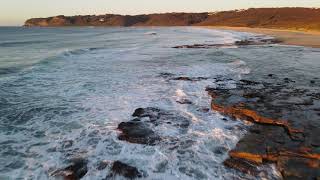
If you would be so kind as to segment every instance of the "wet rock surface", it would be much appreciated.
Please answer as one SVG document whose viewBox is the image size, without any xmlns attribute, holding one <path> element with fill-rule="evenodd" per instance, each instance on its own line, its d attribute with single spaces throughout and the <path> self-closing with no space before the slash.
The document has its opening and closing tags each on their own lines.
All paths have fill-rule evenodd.
<svg viewBox="0 0 320 180">
<path fill-rule="evenodd" d="M 255 39 L 248 39 L 237 41 L 233 42 L 235 43 L 217 44 L 201 44 L 185 45 L 181 45 L 172 47 L 172 48 L 179 49 L 204 49 L 217 48 L 228 47 L 237 46 L 241 46 L 260 45 L 268 45 L 281 43 L 281 41 L 277 39 L 272 38 L 268 39 L 257 38 Z"/>
<path fill-rule="evenodd" d="M 129 179 L 134 179 L 143 177 L 143 173 L 140 172 L 137 168 L 124 163 L 120 161 L 115 161 L 112 166 L 111 169 L 111 173 L 105 178 L 108 179 L 112 178 L 114 177 L 118 175 L 118 176 L 122 176 Z"/>
<path fill-rule="evenodd" d="M 190 76 L 180 76 L 175 74 L 164 72 L 162 73 L 161 73 L 157 76 L 163 78 L 170 81 L 185 81 L 194 82 L 206 80 L 215 79 L 211 77 L 207 77 L 197 76 L 196 77 Z"/>
<path fill-rule="evenodd" d="M 320 118 L 318 109 L 320 105 L 319 91 L 319 87 L 313 87 L 301 86 L 295 85 L 296 81 L 289 78 L 277 78 L 273 75 L 268 75 L 269 79 L 259 82 L 248 80 L 241 80 L 236 83 L 236 89 L 226 89 L 222 87 L 207 88 L 208 93 L 212 98 L 211 109 L 235 119 L 252 122 L 253 124 L 248 133 L 244 138 L 240 140 L 235 148 L 229 152 L 230 158 L 225 161 L 225 165 L 253 175 L 257 173 L 256 167 L 263 164 L 274 163 L 282 175 L 284 179 L 315 179 L 320 177 L 320 151 L 319 147 L 320 137 Z"/>
<path fill-rule="evenodd" d="M 231 43 L 229 44 L 201 44 L 185 45 L 181 45 L 172 47 L 172 48 L 179 49 L 202 49 L 217 48 L 232 46 L 235 45 Z"/>
<path fill-rule="evenodd" d="M 86 159 L 81 158 L 71 159 L 71 164 L 65 168 L 63 169 L 58 170 L 53 173 L 52 176 L 56 178 L 60 178 L 66 180 L 78 180 L 85 176 L 88 170 L 87 163 L 88 163 Z"/>
<path fill-rule="evenodd" d="M 206 77 L 174 77 L 176 78 L 172 78 L 169 80 L 184 81 L 198 81 L 210 79 Z"/>
<path fill-rule="evenodd" d="M 156 129 L 160 126 L 165 126 L 176 131 L 185 132 L 190 124 L 190 120 L 187 118 L 174 111 L 170 111 L 152 107 L 146 108 L 139 108 L 135 110 L 132 116 L 135 118 L 127 122 L 123 122 L 118 125 L 118 128 L 121 132 L 119 136 L 118 135 L 119 140 L 127 141 L 128 142 L 133 143 L 150 145 L 154 145 L 158 143 L 162 140 L 168 138 L 168 137 L 163 136 L 159 130 Z"/>
<path fill-rule="evenodd" d="M 119 140 L 124 140 L 132 143 L 143 144 L 154 145 L 157 143 L 156 142 L 161 140 L 160 136 L 155 133 L 149 126 L 147 123 L 141 122 L 142 121 L 138 119 L 134 119 L 134 120 L 127 122 L 123 122 L 119 124 L 118 129 L 122 131 L 122 133 L 118 136 Z"/>
<path fill-rule="evenodd" d="M 187 99 L 182 99 L 175 101 L 180 104 L 192 104 L 192 101 L 191 101 Z"/>
</svg>

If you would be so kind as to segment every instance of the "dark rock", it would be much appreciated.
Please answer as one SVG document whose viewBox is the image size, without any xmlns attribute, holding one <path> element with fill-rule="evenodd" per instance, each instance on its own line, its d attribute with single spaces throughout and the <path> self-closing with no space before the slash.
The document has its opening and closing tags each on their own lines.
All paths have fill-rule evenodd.
<svg viewBox="0 0 320 180">
<path fill-rule="evenodd" d="M 249 174 L 253 176 L 257 176 L 259 174 L 259 170 L 256 164 L 253 163 L 242 159 L 234 158 L 230 158 L 225 161 L 224 160 L 224 165 L 231 168 L 236 169 L 244 173 Z"/>
<path fill-rule="evenodd" d="M 119 161 L 115 161 L 113 164 L 111 169 L 112 173 L 109 174 L 106 179 L 112 178 L 113 177 L 117 175 L 123 176 L 124 177 L 130 179 L 142 178 L 143 176 L 143 175 L 137 168 L 121 162 Z"/>
<path fill-rule="evenodd" d="M 257 85 L 261 83 L 257 82 L 243 79 L 239 81 L 244 85 Z"/>
<path fill-rule="evenodd" d="M 201 44 L 185 45 L 181 45 L 172 47 L 172 48 L 179 49 L 202 49 L 217 48 L 235 46 L 233 45 L 240 46 L 258 45 L 264 45 L 280 43 L 282 41 L 280 41 L 276 39 L 246 39 L 248 40 L 244 40 L 233 42 L 235 43 L 217 44 Z"/>
<path fill-rule="evenodd" d="M 212 97 L 211 108 L 215 111 L 235 119 L 249 121 L 255 124 L 249 128 L 249 132 L 241 139 L 233 150 L 229 152 L 230 158 L 225 161 L 225 165 L 239 170 L 246 173 L 253 174 L 258 173 L 256 167 L 269 163 L 275 163 L 277 168 L 285 179 L 306 177 L 306 179 L 313 179 L 319 176 L 319 164 L 320 156 L 318 147 L 320 134 L 320 123 L 317 109 L 315 105 L 320 104 L 320 99 L 317 98 L 319 87 L 302 87 L 290 82 L 296 82 L 290 78 L 278 79 L 274 76 L 273 83 L 267 82 L 256 82 L 245 80 L 240 80 L 237 84 L 237 88 L 233 89 L 213 88 L 207 88 L 208 94 Z"/>
<path fill-rule="evenodd" d="M 192 101 L 191 101 L 187 99 L 183 99 L 175 101 L 180 104 L 192 104 Z"/>
<path fill-rule="evenodd" d="M 228 121 L 228 119 L 226 118 L 222 118 L 223 121 Z"/>
<path fill-rule="evenodd" d="M 52 175 L 52 176 L 57 177 L 64 178 L 62 179 L 69 180 L 78 180 L 82 178 L 87 172 L 88 171 L 87 166 L 87 160 L 80 158 L 76 158 L 71 160 L 71 165 L 63 169 L 55 171 Z"/>
<path fill-rule="evenodd" d="M 235 45 L 240 46 L 256 45 L 263 45 L 274 44 L 281 43 L 281 41 L 277 39 L 273 39 L 273 38 L 271 39 L 249 39 L 238 41 L 235 42 Z"/>
<path fill-rule="evenodd" d="M 177 80 L 188 81 L 192 81 L 192 78 L 188 77 L 179 77 L 171 79 L 173 80 Z"/>
<path fill-rule="evenodd" d="M 180 49 L 202 49 L 217 48 L 231 46 L 234 44 L 194 44 L 192 45 L 185 45 L 175 46 L 171 48 Z"/>
<path fill-rule="evenodd" d="M 151 145 L 155 145 L 155 143 L 161 139 L 153 130 L 148 127 L 146 123 L 137 121 L 131 121 L 127 122 L 123 122 L 119 124 L 118 129 L 122 131 L 118 138 L 121 140 L 127 141 L 133 143 L 144 144 Z"/>
<path fill-rule="evenodd" d="M 117 137 L 121 140 L 127 141 L 131 143 L 143 144 L 150 145 L 154 145 L 161 141 L 164 138 L 160 136 L 161 132 L 156 132 L 153 130 L 155 126 L 169 125 L 181 132 L 185 132 L 188 127 L 190 123 L 189 119 L 183 116 L 179 115 L 179 113 L 175 111 L 170 111 L 164 110 L 157 108 L 151 107 L 146 108 L 139 108 L 135 110 L 132 116 L 136 118 L 128 122 L 123 122 L 118 125 L 118 128 L 122 133 Z"/>
<path fill-rule="evenodd" d="M 288 83 L 292 83 L 290 82 L 294 83 L 295 81 L 289 78 L 284 78 L 284 82 Z"/>
<path fill-rule="evenodd" d="M 188 81 L 197 81 L 206 80 L 209 78 L 205 77 L 178 77 L 170 79 L 171 80 Z"/>
<path fill-rule="evenodd" d="M 144 112 L 144 109 L 143 108 L 140 108 L 136 109 L 132 115 L 134 117 L 141 117 Z"/>
<path fill-rule="evenodd" d="M 190 123 L 189 119 L 183 116 L 179 115 L 179 113 L 175 111 L 170 111 L 164 110 L 157 108 L 150 107 L 146 108 L 137 108 L 133 114 L 134 117 L 142 118 L 147 116 L 153 125 L 157 125 L 161 124 L 165 122 L 172 122 L 173 125 L 179 127 L 183 128 L 187 128 L 188 127 Z"/>
<path fill-rule="evenodd" d="M 155 32 L 148 32 L 150 33 L 146 33 L 146 35 L 157 35 L 157 33 Z"/>
<path fill-rule="evenodd" d="M 315 84 L 315 81 L 313 80 L 310 81 L 311 84 Z"/>
<path fill-rule="evenodd" d="M 220 147 L 216 147 L 214 150 L 215 155 L 216 154 L 221 154 L 219 155 L 226 153 L 229 149 L 223 146 L 218 146 Z"/>
<path fill-rule="evenodd" d="M 320 164 L 319 160 L 309 160 L 304 158 L 294 157 L 290 158 L 286 157 L 282 157 L 278 159 L 277 165 L 280 170 L 283 177 L 283 179 L 304 179 L 309 180 L 316 179 L 320 177 L 320 168 L 319 164 Z"/>
<path fill-rule="evenodd" d="M 102 162 L 98 163 L 97 168 L 97 170 L 103 170 L 104 169 L 112 163 L 109 161 L 100 161 Z"/>
<path fill-rule="evenodd" d="M 248 130 L 252 133 L 258 134 L 261 133 L 261 130 L 258 128 L 253 127 Z"/>
<path fill-rule="evenodd" d="M 242 41 L 236 41 L 235 44 L 236 45 L 242 46 L 247 45 L 254 45 L 255 44 L 254 41 L 244 40 L 240 40 Z"/>
<path fill-rule="evenodd" d="M 171 73 L 169 73 L 163 72 L 165 73 L 161 73 L 160 72 L 159 77 L 167 78 L 172 77 L 175 75 Z"/>
<path fill-rule="evenodd" d="M 205 108 L 201 108 L 196 111 L 199 111 L 205 113 L 209 112 L 211 110 L 208 108 L 203 107 Z"/>
<path fill-rule="evenodd" d="M 168 161 L 167 160 L 163 160 L 165 161 L 160 162 L 156 165 L 154 173 L 155 172 L 160 173 L 164 173 L 168 165 Z"/>
</svg>

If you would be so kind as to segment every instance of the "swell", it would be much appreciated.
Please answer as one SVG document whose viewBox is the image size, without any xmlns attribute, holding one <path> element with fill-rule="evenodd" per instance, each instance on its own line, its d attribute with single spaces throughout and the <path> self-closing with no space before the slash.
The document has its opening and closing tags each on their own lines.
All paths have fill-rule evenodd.
<svg viewBox="0 0 320 180">
<path fill-rule="evenodd" d="M 0 77 L 3 75 L 13 74 L 18 73 L 28 68 L 40 65 L 47 64 L 52 61 L 60 59 L 66 60 L 66 57 L 82 55 L 88 53 L 104 49 L 106 47 L 101 46 L 99 47 L 81 48 L 78 49 L 68 50 L 61 52 L 56 55 L 44 58 L 34 63 L 27 64 L 14 66 L 4 67 L 0 67 Z"/>
<path fill-rule="evenodd" d="M 23 46 L 32 44 L 47 43 L 50 41 L 40 40 L 36 40 L 34 41 L 18 41 L 6 42 L 2 42 L 0 43 L 0 47 L 12 47 Z"/>
</svg>

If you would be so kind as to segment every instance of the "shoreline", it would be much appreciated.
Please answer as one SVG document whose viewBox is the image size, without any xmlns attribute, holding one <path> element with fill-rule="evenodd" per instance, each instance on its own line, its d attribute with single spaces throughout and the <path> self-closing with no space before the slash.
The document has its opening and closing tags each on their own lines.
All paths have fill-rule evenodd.
<svg viewBox="0 0 320 180">
<path fill-rule="evenodd" d="M 306 46 L 304 47 L 320 48 L 320 31 L 301 31 L 282 29 L 277 29 L 259 28 L 239 27 L 216 26 L 215 26 L 202 26 L 205 28 L 223 30 L 229 30 L 243 32 L 255 33 L 259 34 L 263 34 L 272 36 L 281 41 L 283 42 L 279 44 L 287 45 Z"/>
</svg>

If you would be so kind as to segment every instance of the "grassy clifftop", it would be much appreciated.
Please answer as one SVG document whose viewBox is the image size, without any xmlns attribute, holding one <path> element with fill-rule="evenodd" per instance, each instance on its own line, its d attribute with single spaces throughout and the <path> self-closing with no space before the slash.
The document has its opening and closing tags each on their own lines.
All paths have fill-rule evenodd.
<svg viewBox="0 0 320 180">
<path fill-rule="evenodd" d="M 212 13 L 170 13 L 158 14 L 138 15 L 134 16 L 110 14 L 102 15 L 69 16 L 63 16 L 63 15 L 45 18 L 33 18 L 26 21 L 25 26 L 72 26 L 220 26 L 243 27 L 253 27 L 270 28 L 283 29 L 306 30 L 320 30 L 320 9 L 312 8 L 250 8 L 252 9 L 242 10 L 224 11 Z"/>
</svg>

